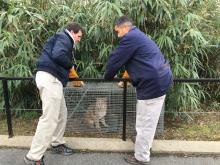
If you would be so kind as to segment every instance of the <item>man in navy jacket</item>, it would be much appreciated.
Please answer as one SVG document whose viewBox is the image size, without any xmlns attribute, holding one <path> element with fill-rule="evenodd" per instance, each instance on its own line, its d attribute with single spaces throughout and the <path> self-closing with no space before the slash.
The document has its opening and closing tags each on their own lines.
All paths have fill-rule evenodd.
<svg viewBox="0 0 220 165">
<path fill-rule="evenodd" d="M 73 67 L 72 61 L 73 57 L 72 51 L 76 43 L 80 41 L 82 36 L 83 30 L 79 24 L 75 23 L 69 23 L 63 32 L 59 32 L 54 35 L 47 40 L 44 46 L 40 56 L 37 62 L 37 71 L 35 80 L 39 91 L 42 102 L 42 107 L 43 113 L 39 120 L 35 135 L 33 139 L 31 147 L 29 152 L 24 158 L 25 164 L 38 165 L 44 165 L 43 156 L 47 149 L 51 143 L 51 149 L 53 153 L 65 155 L 70 155 L 73 153 L 72 149 L 66 146 L 65 142 L 63 137 L 66 125 L 67 117 L 67 111 L 66 104 L 64 99 L 63 88 L 67 84 L 68 80 L 68 76 L 70 71 Z"/>
<path fill-rule="evenodd" d="M 162 108 L 165 98 L 167 92 L 172 82 L 172 74 L 169 63 L 166 60 L 162 54 L 158 46 L 142 32 L 138 28 L 133 25 L 131 20 L 127 16 L 123 16 L 118 19 L 115 25 L 115 30 L 118 35 L 120 39 L 119 46 L 111 53 L 107 63 L 105 75 L 105 79 L 109 80 L 113 79 L 116 74 L 121 67 L 125 66 L 125 68 L 128 72 L 132 83 L 134 87 L 136 87 L 137 96 L 136 121 L 136 133 L 137 131 L 135 146 L 135 152 L 134 156 L 129 156 L 124 159 L 131 164 L 149 164 L 150 160 L 150 148 L 151 148 L 157 125 Z"/>
</svg>

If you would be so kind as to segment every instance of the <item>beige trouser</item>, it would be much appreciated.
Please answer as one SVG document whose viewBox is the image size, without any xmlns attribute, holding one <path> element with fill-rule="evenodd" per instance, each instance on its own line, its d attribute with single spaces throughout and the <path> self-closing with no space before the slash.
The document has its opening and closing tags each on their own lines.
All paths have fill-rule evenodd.
<svg viewBox="0 0 220 165">
<path fill-rule="evenodd" d="M 140 161 L 147 162 L 145 161 L 150 161 L 150 149 L 152 146 L 153 141 L 157 125 L 160 115 L 165 98 L 165 95 L 160 97 L 152 99 L 146 100 L 137 100 L 136 115 L 136 130 L 137 136 L 136 134 L 135 151 L 135 158 Z"/>
<path fill-rule="evenodd" d="M 38 71 L 36 75 L 36 83 L 39 90 L 40 95 L 42 102 L 42 107 L 43 113 L 39 120 L 35 134 L 35 135 L 32 142 L 30 150 L 27 155 L 28 158 L 34 160 L 39 160 L 43 156 L 47 149 L 50 144 L 54 146 L 58 145 L 59 144 L 64 144 L 65 142 L 63 137 L 66 125 L 67 117 L 67 110 L 63 92 L 63 86 L 61 82 L 56 78 L 50 74 L 46 72 L 40 71 Z"/>
</svg>

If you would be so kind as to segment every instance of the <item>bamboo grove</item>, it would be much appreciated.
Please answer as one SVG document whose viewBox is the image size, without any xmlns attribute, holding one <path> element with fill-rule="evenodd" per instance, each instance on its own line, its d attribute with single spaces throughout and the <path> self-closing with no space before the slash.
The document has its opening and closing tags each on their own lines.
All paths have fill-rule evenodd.
<svg viewBox="0 0 220 165">
<path fill-rule="evenodd" d="M 117 45 L 118 40 L 113 30 L 113 26 L 115 19 L 122 15 L 126 15 L 132 18 L 135 24 L 159 45 L 163 53 L 170 61 L 175 78 L 209 78 L 219 77 L 220 73 L 219 58 L 220 26 L 220 7 L 219 0 L 83 0 L 51 0 L 0 0 L 0 75 L 5 76 L 28 77 L 34 75 L 36 61 L 43 45 L 47 38 L 64 27 L 69 21 L 77 21 L 85 28 L 86 33 L 77 49 L 76 55 L 76 59 L 80 76 L 85 78 L 89 77 L 91 78 L 102 77 L 105 70 L 105 65 L 109 54 Z M 205 103 L 209 100 L 219 103 L 220 97 L 220 87 L 215 84 L 211 84 L 205 87 L 201 84 L 197 83 L 191 84 L 183 83 L 185 84 L 175 84 L 169 94 L 167 101 L 168 110 L 172 111 L 191 110 L 199 109 L 201 104 Z M 11 101 L 14 107 L 23 108 L 31 108 L 36 107 L 40 104 L 36 100 L 37 91 L 33 90 L 34 86 L 33 82 L 27 82 L 15 81 L 9 83 Z M 3 101 L 1 97 L 1 106 L 3 106 Z"/>
</svg>

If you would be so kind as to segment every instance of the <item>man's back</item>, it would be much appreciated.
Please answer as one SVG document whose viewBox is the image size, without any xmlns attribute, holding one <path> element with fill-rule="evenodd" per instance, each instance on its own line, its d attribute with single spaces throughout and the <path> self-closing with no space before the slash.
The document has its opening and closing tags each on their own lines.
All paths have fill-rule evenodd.
<svg viewBox="0 0 220 165">
<path fill-rule="evenodd" d="M 134 27 L 131 31 L 124 36 L 128 38 L 127 40 L 130 40 L 132 47 L 133 45 L 134 52 L 130 61 L 126 64 L 126 68 L 128 69 L 130 76 L 133 72 L 135 74 L 131 77 L 146 79 L 158 78 L 162 76 L 168 72 L 168 69 L 162 68 L 161 70 L 161 67 L 168 64 L 166 61 L 159 48 L 155 43 L 155 42 L 151 40 L 142 32 L 138 29 Z"/>
<path fill-rule="evenodd" d="M 45 71 L 51 74 L 56 77 L 62 82 L 63 86 L 65 86 L 68 80 L 68 77 L 69 71 L 73 65 L 72 60 L 73 57 L 72 52 L 73 46 L 73 42 L 69 35 L 67 33 L 63 32 L 59 32 L 54 35 L 47 40 L 45 44 L 41 53 L 41 55 L 37 63 L 37 70 L 40 71 Z"/>
<path fill-rule="evenodd" d="M 133 84 L 137 89 L 137 95 L 139 99 L 146 99 L 159 97 L 165 94 L 167 91 L 169 87 L 172 80 L 172 74 L 170 70 L 170 66 L 168 62 L 166 61 L 159 48 L 155 43 L 155 42 L 150 39 L 142 32 L 138 29 L 134 27 L 124 37 L 128 37 L 131 42 L 133 43 L 135 51 L 131 59 L 126 64 L 126 68 L 132 80 Z"/>
<path fill-rule="evenodd" d="M 172 81 L 172 75 L 169 63 L 166 61 L 159 48 L 154 41 L 150 40 L 146 35 L 137 28 L 133 27 L 130 31 L 121 38 L 118 48 L 117 48 L 112 52 L 108 62 L 105 77 L 107 79 L 112 77 L 118 69 L 124 65 L 130 76 L 132 83 L 137 89 L 137 99 L 150 99 L 162 96 L 167 92 Z"/>
</svg>

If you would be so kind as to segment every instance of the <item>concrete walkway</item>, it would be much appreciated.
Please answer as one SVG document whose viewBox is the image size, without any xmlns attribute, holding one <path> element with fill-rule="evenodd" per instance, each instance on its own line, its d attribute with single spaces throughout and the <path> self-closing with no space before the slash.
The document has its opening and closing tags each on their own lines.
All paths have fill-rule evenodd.
<svg viewBox="0 0 220 165">
<path fill-rule="evenodd" d="M 74 153 L 73 155 L 69 156 L 65 156 L 54 154 L 50 154 L 52 153 L 48 150 L 45 154 L 45 165 L 131 165 L 124 161 L 124 157 L 126 156 L 126 153 L 106 153 L 100 152 L 102 153 L 92 152 L 84 152 Z M 187 156 L 165 155 L 153 155 L 151 158 L 151 165 L 220 165 L 220 157 L 214 156 Z M 27 149 L 2 148 L 0 148 L 0 165 L 24 165 L 23 159 L 24 155 L 26 155 L 28 151 Z"/>
<path fill-rule="evenodd" d="M 220 141 L 187 141 L 167 140 L 154 140 L 152 151 L 153 154 L 174 154 L 195 155 L 220 155 Z M 127 141 L 122 141 L 121 139 L 99 138 L 86 138 L 70 137 L 66 137 L 66 141 L 69 146 L 76 150 L 81 151 L 105 152 L 132 152 L 134 148 L 134 146 L 132 142 L 128 139 Z M 32 136 L 15 136 L 9 139 L 7 135 L 0 135 L 0 147 L 3 148 L 20 148 L 29 149 L 31 144 L 32 138 Z"/>
</svg>

